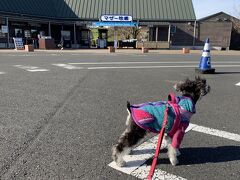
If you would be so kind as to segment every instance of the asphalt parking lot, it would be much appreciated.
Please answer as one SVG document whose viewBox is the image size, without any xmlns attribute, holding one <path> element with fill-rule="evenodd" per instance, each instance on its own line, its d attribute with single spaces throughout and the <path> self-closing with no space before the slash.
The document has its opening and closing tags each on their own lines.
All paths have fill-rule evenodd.
<svg viewBox="0 0 240 180">
<path fill-rule="evenodd" d="M 117 139 L 124 129 L 126 116 L 126 100 L 136 103 L 165 100 L 169 92 L 174 92 L 173 86 L 176 82 L 188 78 L 194 79 L 195 69 L 198 65 L 201 54 L 191 54 L 151 53 L 147 54 L 133 53 L 97 53 L 61 52 L 57 51 L 25 53 L 0 52 L 0 175 L 1 179 L 102 179 L 118 179 L 122 180 L 142 178 L 146 173 L 143 166 L 128 174 L 114 169 L 108 165 L 112 162 L 111 155 L 111 146 L 115 144 Z M 174 167 L 170 165 L 166 155 L 166 151 L 161 152 L 157 167 L 158 172 L 163 172 L 160 179 L 204 179 L 233 180 L 240 179 L 240 123 L 239 98 L 240 86 L 240 61 L 239 56 L 229 54 L 225 55 L 221 51 L 221 55 L 212 54 L 212 65 L 216 70 L 216 74 L 203 75 L 211 87 L 211 92 L 196 105 L 197 112 L 190 121 L 194 124 L 206 128 L 211 128 L 220 132 L 219 136 L 193 130 L 189 131 L 183 141 L 182 146 L 179 166 Z M 150 164 L 152 160 L 147 160 L 144 164 Z M 229 139 L 226 133 L 234 138 Z"/>
</svg>

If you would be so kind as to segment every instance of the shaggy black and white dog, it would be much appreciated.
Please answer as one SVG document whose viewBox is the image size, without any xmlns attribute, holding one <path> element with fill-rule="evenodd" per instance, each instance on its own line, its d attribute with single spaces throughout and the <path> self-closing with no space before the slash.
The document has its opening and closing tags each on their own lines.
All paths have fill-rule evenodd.
<svg viewBox="0 0 240 180">
<path fill-rule="evenodd" d="M 170 104 L 165 101 L 152 102 L 141 104 L 131 106 L 129 102 L 127 107 L 129 114 L 127 118 L 126 124 L 127 128 L 120 137 L 117 144 L 113 146 L 112 151 L 112 157 L 118 166 L 125 166 L 125 161 L 123 160 L 123 156 L 130 153 L 132 147 L 138 143 L 140 139 L 141 139 L 145 136 L 147 132 L 159 133 L 161 129 L 164 116 L 164 111 L 168 105 L 168 121 L 164 137 L 168 144 L 168 156 L 170 161 L 172 165 L 177 165 L 178 161 L 177 156 L 180 156 L 179 148 L 184 135 L 189 123 L 190 118 L 195 112 L 195 105 L 199 99 L 207 94 L 210 90 L 210 86 L 206 84 L 206 79 L 202 78 L 198 76 L 194 80 L 186 79 L 185 82 L 181 82 L 177 83 L 174 87 L 177 91 L 181 93 L 181 96 L 175 97 L 175 108 L 174 104 Z M 179 116 L 176 115 L 176 106 L 178 108 Z"/>
</svg>

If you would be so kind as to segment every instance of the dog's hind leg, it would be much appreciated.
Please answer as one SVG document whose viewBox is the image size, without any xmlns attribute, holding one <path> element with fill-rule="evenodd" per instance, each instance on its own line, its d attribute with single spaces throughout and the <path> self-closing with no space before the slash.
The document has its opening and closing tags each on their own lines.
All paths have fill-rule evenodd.
<svg viewBox="0 0 240 180">
<path fill-rule="evenodd" d="M 129 110 L 127 108 L 128 114 L 126 121 L 126 126 L 129 127 L 130 127 L 131 119 L 131 114 Z"/>
<path fill-rule="evenodd" d="M 112 157 L 113 159 L 119 167 L 125 166 L 125 162 L 123 158 L 124 155 L 129 154 L 132 147 L 138 143 L 140 139 L 141 139 L 145 136 L 146 132 L 147 131 L 139 127 L 131 120 L 127 128 L 120 137 L 117 144 L 113 146 L 112 151 Z"/>
</svg>

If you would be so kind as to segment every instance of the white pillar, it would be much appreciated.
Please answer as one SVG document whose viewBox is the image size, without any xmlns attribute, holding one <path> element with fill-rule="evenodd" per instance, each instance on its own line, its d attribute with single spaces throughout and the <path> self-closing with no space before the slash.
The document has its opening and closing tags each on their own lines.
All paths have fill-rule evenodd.
<svg viewBox="0 0 240 180">
<path fill-rule="evenodd" d="M 156 43 L 158 40 L 158 27 L 156 27 Z"/>
<path fill-rule="evenodd" d="M 195 20 L 194 24 L 194 28 L 193 41 L 193 46 L 195 46 L 196 38 L 196 24 L 197 26 L 196 22 L 197 23 Z"/>
<path fill-rule="evenodd" d="M 114 27 L 114 48 L 117 49 L 117 27 Z"/>
<path fill-rule="evenodd" d="M 8 29 L 7 38 L 7 48 L 11 47 L 10 46 L 9 39 L 9 24 L 8 17 L 6 17 L 6 25 Z"/>
<path fill-rule="evenodd" d="M 74 44 L 77 44 L 76 37 L 76 23 L 74 23 Z"/>
<path fill-rule="evenodd" d="M 51 36 L 51 23 L 49 21 L 48 26 L 48 33 L 49 31 L 48 36 Z"/>
<path fill-rule="evenodd" d="M 169 25 L 168 36 L 168 43 L 170 43 L 171 30 L 171 24 Z"/>
</svg>

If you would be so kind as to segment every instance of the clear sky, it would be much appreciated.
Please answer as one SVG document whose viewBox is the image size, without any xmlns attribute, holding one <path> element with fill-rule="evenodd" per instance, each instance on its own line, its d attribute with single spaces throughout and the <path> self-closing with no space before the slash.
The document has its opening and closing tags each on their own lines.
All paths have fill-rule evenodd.
<svg viewBox="0 0 240 180">
<path fill-rule="evenodd" d="M 192 0 L 193 2 L 194 7 L 196 16 L 197 19 L 211 15 L 222 11 L 226 13 L 234 16 L 240 18 L 240 0 Z"/>
</svg>

